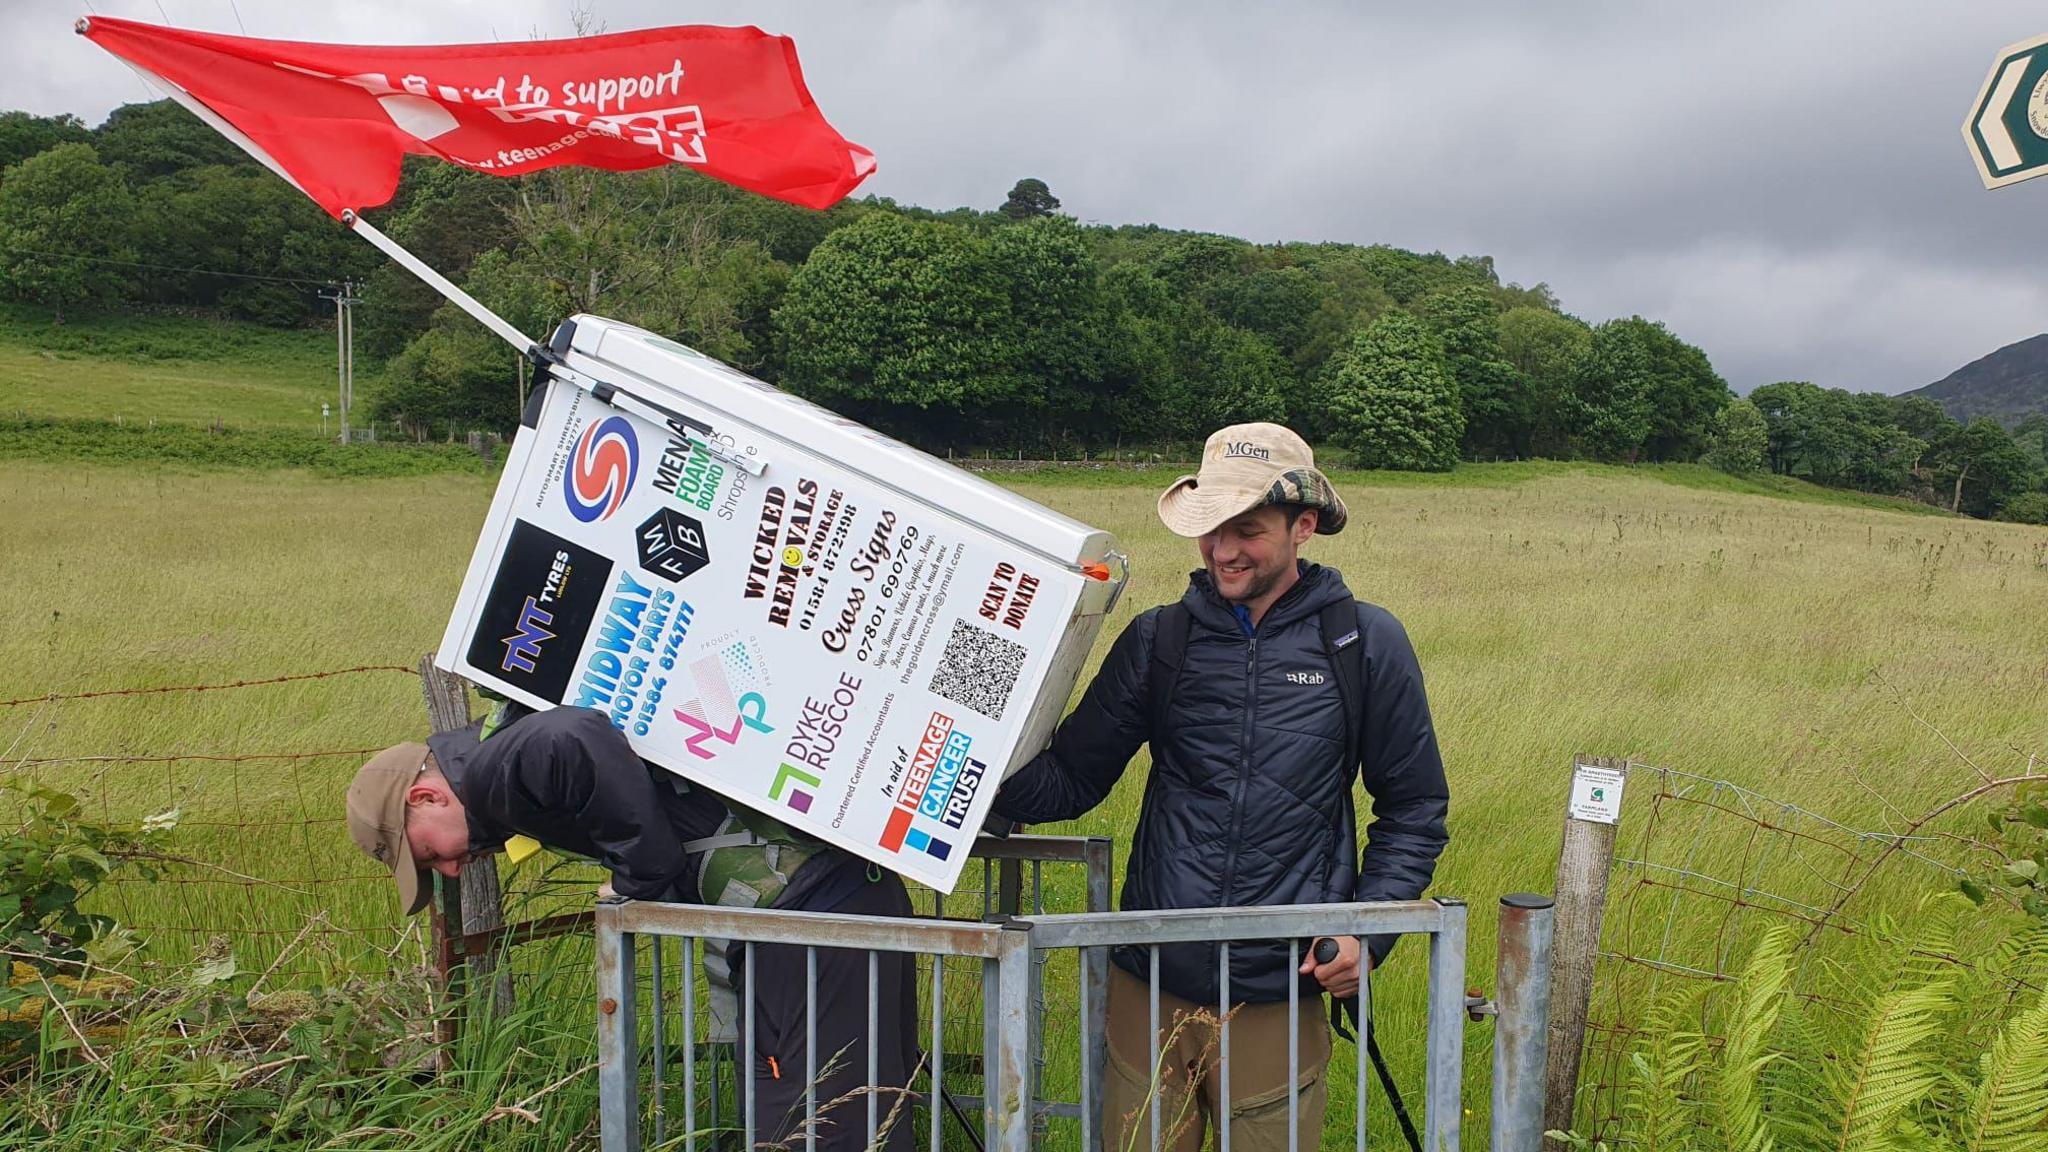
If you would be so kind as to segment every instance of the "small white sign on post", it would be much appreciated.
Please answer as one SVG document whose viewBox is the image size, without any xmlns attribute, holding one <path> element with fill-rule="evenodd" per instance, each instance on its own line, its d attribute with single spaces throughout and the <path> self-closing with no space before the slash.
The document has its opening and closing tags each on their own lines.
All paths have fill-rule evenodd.
<svg viewBox="0 0 2048 1152">
<path fill-rule="evenodd" d="M 1618 824 L 1620 817 L 1625 775 L 1622 771 L 1587 765 L 1576 765 L 1568 807 L 1568 814 L 1575 819 L 1608 824 Z"/>
</svg>

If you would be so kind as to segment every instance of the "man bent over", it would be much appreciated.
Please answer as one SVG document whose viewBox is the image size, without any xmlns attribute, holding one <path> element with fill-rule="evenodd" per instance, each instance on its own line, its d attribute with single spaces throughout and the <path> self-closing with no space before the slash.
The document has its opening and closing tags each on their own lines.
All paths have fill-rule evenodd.
<svg viewBox="0 0 2048 1152">
<path fill-rule="evenodd" d="M 556 850 L 592 858 L 612 874 L 602 893 L 626 898 L 891 916 L 910 915 L 909 900 L 900 878 L 733 804 L 640 759 L 601 711 L 566 706 L 539 713 L 503 704 L 488 721 L 385 750 L 362 768 L 347 792 L 348 821 L 355 844 L 392 871 L 405 914 L 416 914 L 432 899 L 431 871 L 454 880 L 464 865 L 521 834 Z M 771 1143 L 804 1139 L 806 1041 L 805 948 L 759 944 L 755 954 L 756 993 L 745 1026 L 753 1028 L 756 1138 Z M 865 1147 L 867 1060 L 867 953 L 821 947 L 817 953 L 818 1149 L 851 1152 Z M 883 1091 L 907 1087 L 916 1068 L 914 974 L 910 955 L 878 952 L 877 1083 Z M 740 944 L 721 951 L 706 942 L 704 962 L 716 985 L 741 985 Z M 891 1152 L 909 1152 L 911 1127 L 898 1122 L 881 1145 Z M 888 1116 L 896 1100 L 885 1095 L 879 1114 Z"/>
</svg>

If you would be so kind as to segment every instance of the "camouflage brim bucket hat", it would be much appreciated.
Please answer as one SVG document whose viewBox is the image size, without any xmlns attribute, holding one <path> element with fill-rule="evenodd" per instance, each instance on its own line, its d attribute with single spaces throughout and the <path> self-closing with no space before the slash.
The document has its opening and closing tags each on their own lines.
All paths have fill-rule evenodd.
<svg viewBox="0 0 2048 1152">
<path fill-rule="evenodd" d="M 1328 478 L 1315 466 L 1312 449 L 1296 433 L 1278 424 L 1260 422 L 1229 426 L 1213 434 L 1205 444 L 1200 470 L 1196 475 L 1181 477 L 1158 498 L 1158 513 L 1163 523 L 1177 535 L 1191 538 L 1206 535 L 1234 517 L 1259 506 L 1296 504 L 1319 509 L 1318 534 L 1334 534 L 1343 530 L 1349 513 Z"/>
</svg>

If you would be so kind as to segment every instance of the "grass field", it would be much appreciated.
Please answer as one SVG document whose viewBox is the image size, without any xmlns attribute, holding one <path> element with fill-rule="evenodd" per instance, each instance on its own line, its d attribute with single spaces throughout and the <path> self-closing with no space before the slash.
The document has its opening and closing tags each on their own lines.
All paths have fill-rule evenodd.
<svg viewBox="0 0 2048 1152">
<path fill-rule="evenodd" d="M 40 309 L 0 305 L 0 415 L 96 418 L 146 424 L 151 421 L 209 423 L 217 419 L 242 428 L 286 428 L 315 433 L 321 430 L 321 403 L 337 404 L 336 345 L 331 328 L 284 331 L 244 322 L 170 314 L 124 313 L 79 316 L 57 326 Z M 378 379 L 360 361 L 355 374 L 358 402 L 373 391 Z"/>
<path fill-rule="evenodd" d="M 207 684 L 369 666 L 374 670 L 259 687 L 0 705 L 3 772 L 68 787 L 107 817 L 179 810 L 170 850 L 189 860 L 156 883 L 118 884 L 97 903 L 149 933 L 153 960 L 183 967 L 214 938 L 226 939 L 245 975 L 270 969 L 270 987 L 332 985 L 402 974 L 425 959 L 417 928 L 402 933 L 387 888 L 342 834 L 340 793 L 364 751 L 421 734 L 424 722 L 411 666 L 436 643 L 490 494 L 492 466 L 459 448 L 382 445 L 367 452 L 316 445 L 318 403 L 333 389 L 329 337 L 156 316 L 50 325 L 30 313 L 0 310 L 0 702 L 72 692 Z M 1968 787 L 1975 769 L 2016 769 L 2048 747 L 2048 529 L 1954 519 L 1911 504 L 1698 468 L 1535 463 L 1469 466 L 1449 475 L 1339 474 L 1354 526 L 1309 552 L 1404 620 L 1422 657 L 1453 790 L 1452 840 L 1436 889 L 1471 901 L 1471 982 L 1489 983 L 1498 895 L 1549 888 L 1573 753 L 1617 756 L 1733 782 L 1859 828 L 1880 828 Z M 323 1136 L 330 1146 L 556 1148 L 593 1142 L 588 941 L 571 939 L 524 950 L 526 1011 L 468 1040 L 458 1078 L 349 1081 Z M 0 1148 L 225 1144 L 229 1127 L 181 1127 L 210 1069 L 169 1057 L 83 1091 L 0 1087 Z M 1098 642 L 1095 660 L 1135 612 L 1179 594 L 1195 551 L 1160 528 L 1150 508 L 1169 471 L 1069 470 L 1001 477 L 1032 497 L 1115 533 L 1134 556 L 1134 584 Z M 1384 1043 L 1406 1079 L 1419 1069 L 1423 950 L 1408 946 L 1375 984 Z M 1685 847 L 1685 862 L 1787 893 L 1816 883 L 1795 856 L 1747 862 L 1753 844 L 1709 837 Z M 1057 961 L 1049 979 L 1048 1077 L 1070 1095 L 1076 1027 L 1068 975 Z M 596 876 L 588 867 L 515 874 L 522 910 L 583 903 Z M 1147 766 L 1142 754 L 1104 806 L 1061 830 L 1128 838 Z M 1486 1031 L 1472 1030 L 1468 1052 L 1469 1146 L 1480 1146 L 1486 1115 Z M 948 980 L 953 1050 L 973 1035 L 980 1002 L 967 972 Z M 1676 955 L 1714 947 L 1718 924 L 1674 914 L 1657 926 Z M 1904 871 L 1872 887 L 1870 906 L 1908 909 L 1940 881 Z M 1078 907 L 1079 877 L 1047 870 L 1048 904 Z M 531 1126 L 501 1109 L 561 1081 Z M 1376 1144 L 1400 1140 L 1382 1109 L 1373 1113 Z M 1348 1084 L 1351 1051 L 1343 1045 L 1332 1076 Z M 219 416 L 236 435 L 195 428 Z M 176 1087 L 130 1093 L 127 1081 Z"/>
<path fill-rule="evenodd" d="M 1969 773 L 1947 742 L 1983 763 L 2006 762 L 2047 745 L 2048 531 L 1850 506 L 1824 493 L 1808 503 L 1725 490 L 1709 475 L 1557 466 L 1495 466 L 1432 479 L 1341 475 L 1354 526 L 1311 551 L 1405 621 L 1422 658 L 1454 791 L 1453 840 L 1437 888 L 1472 901 L 1471 969 L 1490 971 L 1494 898 L 1512 889 L 1548 890 L 1572 753 L 1618 755 L 1738 782 L 1865 827 L 1959 790 Z M 409 665 L 435 644 L 490 493 L 487 479 L 460 475 L 338 480 L 297 471 L 202 470 L 17 460 L 0 465 L 0 700 L 79 690 L 203 683 L 367 665 Z M 187 955 L 209 932 L 231 936 L 245 969 L 261 969 L 314 913 L 357 935 L 296 954 L 297 977 L 335 981 L 399 938 L 388 897 L 331 821 L 356 755 L 301 761 L 52 764 L 34 770 L 111 813 L 182 809 L 177 850 L 215 865 L 178 874 L 186 883 L 119 888 L 109 907 L 159 933 L 164 956 Z M 370 749 L 421 731 L 416 681 L 393 671 L 227 692 L 110 698 L 0 710 L 0 743 L 13 763 L 84 756 L 224 755 Z M 1194 552 L 1156 524 L 1150 496 L 1163 477 L 1104 474 L 1016 479 L 1033 497 L 1114 532 L 1134 553 L 1135 580 L 1096 654 L 1136 610 L 1178 594 Z M 1420 949 L 1398 954 L 1378 988 L 1383 1021 L 1420 1020 Z M 1106 804 L 1070 830 L 1123 838 L 1132 826 L 1145 765 L 1141 757 Z M 1387 1045 L 1397 1062 L 1417 1060 L 1419 1038 L 1390 1025 Z M 1484 1102 L 1484 1044 L 1474 1044 L 1472 1100 Z M 574 1033 L 584 1009 L 569 997 L 557 1028 Z M 1050 880 L 1055 902 L 1078 895 L 1069 879 Z"/>
</svg>

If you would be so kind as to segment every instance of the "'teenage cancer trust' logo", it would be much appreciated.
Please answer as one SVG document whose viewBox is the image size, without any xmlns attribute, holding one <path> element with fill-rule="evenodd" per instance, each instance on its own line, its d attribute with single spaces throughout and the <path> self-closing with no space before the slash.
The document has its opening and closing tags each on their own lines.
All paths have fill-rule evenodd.
<svg viewBox="0 0 2048 1152">
<path fill-rule="evenodd" d="M 580 438 L 572 456 L 568 479 L 562 488 L 568 508 L 578 520 L 587 523 L 607 519 L 624 503 L 637 474 L 639 447 L 630 422 L 621 416 L 612 416 L 589 426 Z"/>
</svg>

